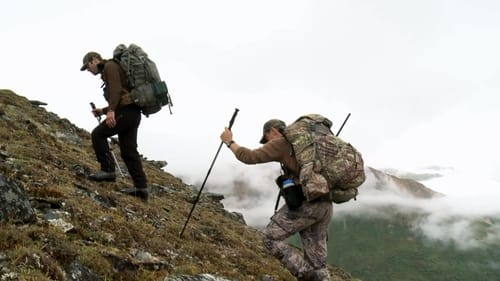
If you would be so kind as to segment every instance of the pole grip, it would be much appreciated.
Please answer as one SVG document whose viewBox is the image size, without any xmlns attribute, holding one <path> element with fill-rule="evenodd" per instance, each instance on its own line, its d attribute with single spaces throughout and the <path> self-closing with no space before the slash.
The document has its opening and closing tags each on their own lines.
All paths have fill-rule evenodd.
<svg viewBox="0 0 500 281">
<path fill-rule="evenodd" d="M 93 110 L 97 109 L 96 108 L 95 104 L 92 102 L 90 102 L 90 105 L 92 109 Z M 98 122 L 99 124 L 101 120 L 101 116 L 95 116 Z"/>
<path fill-rule="evenodd" d="M 239 112 L 239 109 L 237 108 L 235 108 L 235 110 L 231 119 L 230 118 L 229 127 L 228 127 L 230 131 L 232 127 L 238 112 Z"/>
</svg>

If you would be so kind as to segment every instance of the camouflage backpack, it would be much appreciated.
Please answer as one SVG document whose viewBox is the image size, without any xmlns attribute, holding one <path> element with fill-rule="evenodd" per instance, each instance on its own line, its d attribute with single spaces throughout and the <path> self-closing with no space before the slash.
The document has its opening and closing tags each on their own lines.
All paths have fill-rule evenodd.
<svg viewBox="0 0 500 281">
<path fill-rule="evenodd" d="M 285 128 L 284 134 L 286 138 L 291 144 L 300 168 L 300 180 L 303 192 L 307 201 L 311 201 L 321 197 L 326 198 L 331 201 L 337 203 L 341 203 L 346 202 L 357 196 L 358 192 L 357 188 L 365 181 L 364 164 L 361 154 L 350 144 L 345 142 L 333 134 L 330 129 L 333 123 L 330 120 L 318 114 L 311 114 L 300 117 L 293 123 Z"/>
<path fill-rule="evenodd" d="M 135 103 L 140 106 L 143 114 L 148 116 L 161 110 L 164 105 L 173 106 L 166 83 L 161 79 L 155 63 L 151 60 L 141 47 L 131 43 L 128 47 L 123 44 L 119 44 L 113 52 L 113 60 L 120 64 L 127 76 L 127 82 L 131 90 L 130 94 Z"/>
</svg>

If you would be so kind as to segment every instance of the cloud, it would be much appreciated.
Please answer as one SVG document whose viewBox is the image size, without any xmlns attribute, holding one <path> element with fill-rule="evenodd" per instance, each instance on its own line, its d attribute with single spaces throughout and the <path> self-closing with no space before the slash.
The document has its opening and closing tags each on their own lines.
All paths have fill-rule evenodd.
<svg viewBox="0 0 500 281">
<path fill-rule="evenodd" d="M 278 163 L 270 163 L 258 165 L 246 165 L 239 163 L 233 163 L 229 164 L 219 163 L 213 169 L 211 174 L 207 180 L 204 192 L 211 192 L 223 194 L 225 198 L 222 202 L 227 210 L 242 213 L 247 224 L 259 228 L 266 226 L 274 211 L 278 192 L 278 188 L 274 182 L 275 178 L 280 174 L 280 167 Z M 182 179 L 193 182 L 196 187 L 199 188 L 204 178 L 200 176 L 195 179 L 192 177 Z"/>
<path fill-rule="evenodd" d="M 352 215 L 362 217 L 371 216 L 379 218 L 393 219 L 394 215 L 398 213 L 419 215 L 412 227 L 415 232 L 425 235 L 428 239 L 444 242 L 462 249 L 500 245 L 500 220 L 496 219 L 500 216 L 500 207 L 498 203 L 500 199 L 500 182 L 493 180 L 485 179 L 478 175 L 470 173 L 465 175 L 453 170 L 442 176 L 423 182 L 428 187 L 445 194 L 445 196 L 431 199 L 417 199 L 404 192 L 399 191 L 397 186 L 392 186 L 391 182 L 385 182 L 388 188 L 382 190 L 374 188 L 377 184 L 372 176 L 368 173 L 367 181 L 361 186 L 358 201 L 336 206 L 336 216 Z M 458 188 L 460 188 L 460 192 L 452 192 Z"/>
<path fill-rule="evenodd" d="M 498 245 L 500 242 L 500 226 L 497 220 L 495 225 L 487 216 L 483 217 L 465 216 L 457 216 L 447 213 L 433 213 L 429 214 L 414 226 L 414 230 L 421 232 L 430 239 L 440 241 L 450 245 L 456 246 L 460 249 L 465 250 L 472 248 L 487 247 L 491 245 Z"/>
<path fill-rule="evenodd" d="M 334 205 L 335 217 L 351 216 L 384 218 L 390 220 L 397 214 L 418 215 L 415 220 L 410 226 L 416 233 L 422 234 L 430 240 L 439 241 L 464 249 L 500 245 L 500 239 L 500 210 L 498 193 L 493 192 L 489 194 L 483 192 L 495 188 L 500 189 L 500 183 L 492 180 L 477 181 L 475 175 L 468 176 L 478 184 L 482 184 L 484 188 L 472 188 L 460 195 L 447 195 L 447 191 L 451 189 L 458 181 L 467 184 L 466 177 L 453 170 L 437 168 L 434 173 L 442 172 L 444 176 L 423 182 L 435 190 L 443 193 L 447 196 L 430 199 L 417 199 L 390 181 L 384 182 L 383 188 L 371 172 L 367 170 L 367 180 L 359 189 L 360 193 L 356 201 L 351 200 L 347 203 Z M 241 212 L 249 225 L 260 228 L 265 226 L 273 214 L 278 190 L 274 183 L 274 179 L 279 173 L 279 165 L 275 163 L 248 166 L 238 163 L 234 163 L 230 165 L 219 165 L 208 187 L 210 191 L 224 194 L 226 198 L 222 200 L 227 210 Z"/>
</svg>

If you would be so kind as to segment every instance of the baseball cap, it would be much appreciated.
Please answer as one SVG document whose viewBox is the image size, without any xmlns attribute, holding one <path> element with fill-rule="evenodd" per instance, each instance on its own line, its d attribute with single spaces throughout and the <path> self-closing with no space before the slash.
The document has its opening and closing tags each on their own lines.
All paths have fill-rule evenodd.
<svg viewBox="0 0 500 281">
<path fill-rule="evenodd" d="M 82 71 L 86 70 L 88 66 L 88 63 L 94 58 L 98 58 L 99 60 L 103 60 L 102 59 L 99 53 L 91 51 L 92 52 L 88 52 L 83 58 L 83 66 L 79 69 Z"/>
<path fill-rule="evenodd" d="M 275 128 L 281 131 L 282 131 L 286 128 L 286 124 L 282 120 L 276 119 L 271 119 L 264 124 L 263 129 L 263 134 L 260 141 L 261 144 L 265 144 L 267 142 L 265 136 L 265 134 L 271 130 L 271 128 Z"/>
</svg>

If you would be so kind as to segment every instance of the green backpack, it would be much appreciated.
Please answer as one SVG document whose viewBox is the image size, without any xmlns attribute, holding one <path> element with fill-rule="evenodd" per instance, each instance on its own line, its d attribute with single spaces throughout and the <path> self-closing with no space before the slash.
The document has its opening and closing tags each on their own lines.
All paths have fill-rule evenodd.
<svg viewBox="0 0 500 281">
<path fill-rule="evenodd" d="M 301 117 L 285 128 L 284 133 L 286 138 L 291 144 L 300 168 L 300 181 L 304 195 L 308 202 L 321 197 L 335 203 L 342 203 L 356 197 L 358 193 L 358 188 L 365 180 L 364 163 L 361 154 L 350 144 L 345 142 L 333 134 L 331 130 L 332 122 L 328 119 L 318 114 L 310 114 Z"/>
<path fill-rule="evenodd" d="M 161 80 L 156 64 L 151 60 L 141 47 L 132 43 L 128 47 L 123 44 L 119 44 L 113 52 L 113 60 L 117 62 L 123 69 L 127 76 L 127 82 L 131 90 L 130 94 L 135 103 L 141 107 L 141 111 L 144 115 L 148 116 L 161 110 L 163 106 L 168 105 L 171 114 L 172 101 L 165 82 Z"/>
</svg>

